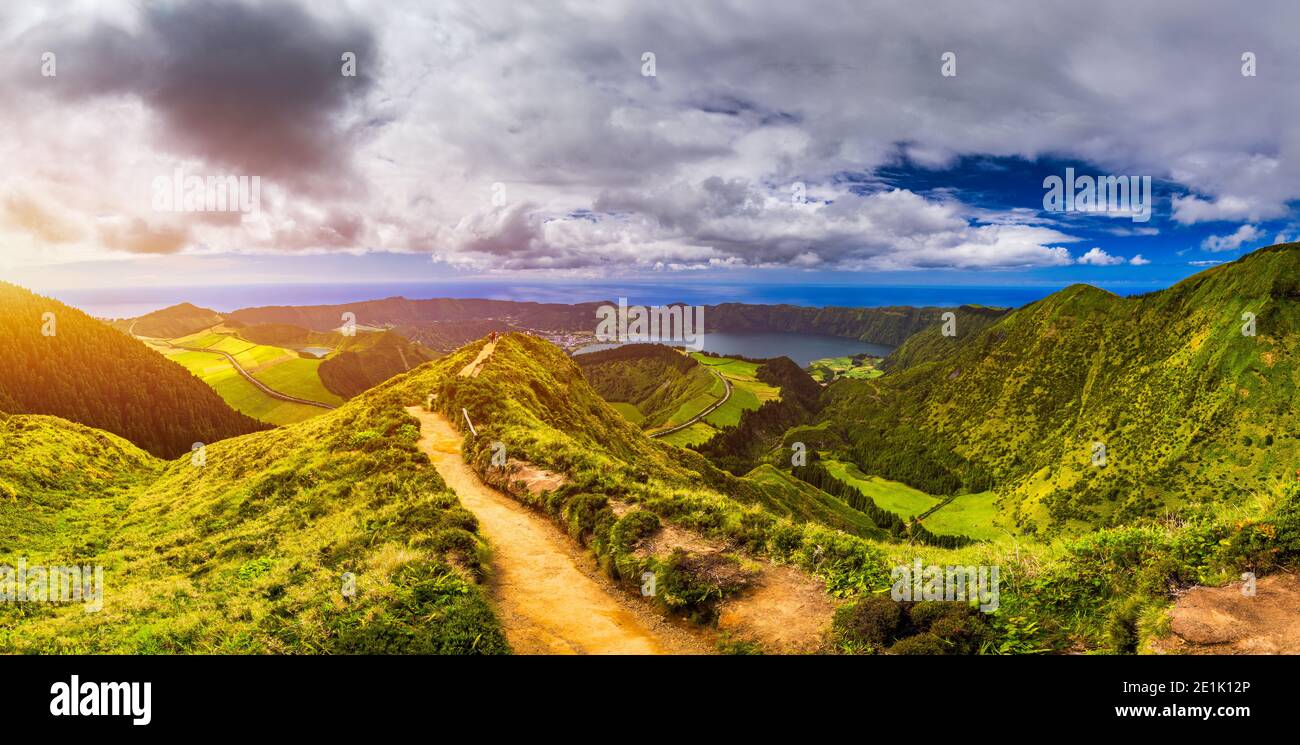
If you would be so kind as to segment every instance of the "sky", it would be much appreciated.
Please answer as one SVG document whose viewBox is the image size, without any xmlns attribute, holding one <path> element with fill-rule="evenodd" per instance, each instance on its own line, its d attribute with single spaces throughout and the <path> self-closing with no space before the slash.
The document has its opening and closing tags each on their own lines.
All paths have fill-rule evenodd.
<svg viewBox="0 0 1300 745">
<path fill-rule="evenodd" d="M 500 2 L 489 0 L 350 2 L 71 2 L 0 6 L 0 277 L 39 289 L 232 284 L 503 281 L 540 284 L 631 279 L 668 285 L 693 283 L 1061 286 L 1075 282 L 1148 290 L 1300 234 L 1300 45 L 1300 3 L 1096 2 L 1067 5 L 1038 0 L 891 2 Z M 1049 210 L 1046 181 L 1077 174 L 1150 180 L 1150 212 Z M 219 208 L 186 199 L 191 181 L 233 177 L 243 198 Z"/>
</svg>

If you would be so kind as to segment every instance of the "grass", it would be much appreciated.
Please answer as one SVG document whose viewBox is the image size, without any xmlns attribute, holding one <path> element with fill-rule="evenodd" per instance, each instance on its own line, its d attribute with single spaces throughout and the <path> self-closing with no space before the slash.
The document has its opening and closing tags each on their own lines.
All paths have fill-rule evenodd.
<svg viewBox="0 0 1300 745">
<path fill-rule="evenodd" d="M 624 402 L 610 402 L 610 405 L 630 422 L 638 425 L 645 419 L 645 415 L 637 408 L 635 404 Z"/>
<path fill-rule="evenodd" d="M 31 566 L 98 565 L 104 567 L 104 607 L 88 614 L 78 603 L 0 603 L 0 653 L 237 654 L 478 654 L 510 651 L 480 587 L 486 550 L 472 515 L 462 508 L 417 446 L 418 426 L 393 398 L 375 394 L 299 424 L 207 445 L 205 465 L 196 465 L 188 455 L 171 462 L 155 459 L 116 437 L 50 417 L 0 417 L 0 565 L 14 565 L 20 556 Z"/>
<path fill-rule="evenodd" d="M 963 535 L 979 540 L 1000 540 L 1008 537 L 1008 533 L 999 527 L 997 522 L 998 514 L 996 503 L 996 495 L 993 491 L 959 495 L 922 521 L 923 525 L 933 533 Z"/>
<path fill-rule="evenodd" d="M 694 423 L 690 426 L 658 438 L 661 441 L 679 447 L 684 447 L 705 442 L 712 438 L 717 432 L 715 428 L 702 421 Z"/>
<path fill-rule="evenodd" d="M 805 368 L 813 378 L 819 382 L 826 383 L 838 378 L 859 379 L 870 379 L 883 375 L 883 371 L 878 368 L 879 358 L 869 357 L 856 358 L 849 356 L 836 357 L 814 360 Z"/>
<path fill-rule="evenodd" d="M 183 365 L 215 390 L 232 408 L 258 420 L 278 425 L 293 424 L 319 415 L 327 411 L 317 407 L 285 401 L 269 396 L 240 375 L 224 356 L 214 353 L 182 351 L 169 354 L 169 358 Z"/>
<path fill-rule="evenodd" d="M 249 342 L 230 334 L 209 330 L 171 341 L 173 345 L 215 350 L 213 354 L 186 351 L 162 350 L 173 360 L 185 366 L 214 388 L 233 408 L 262 421 L 280 425 L 298 422 L 323 413 L 325 409 L 280 400 L 267 395 L 242 377 L 217 351 L 224 352 L 234 357 L 243 368 L 268 387 L 287 395 L 338 406 L 344 399 L 325 388 L 318 371 L 323 359 L 306 359 L 291 349 Z"/>
<path fill-rule="evenodd" d="M 832 475 L 856 487 L 865 495 L 871 498 L 881 508 L 894 513 L 905 519 L 909 519 L 926 511 L 939 504 L 943 500 L 901 483 L 863 474 L 855 464 L 833 460 L 823 460 L 824 465 Z"/>
<path fill-rule="evenodd" d="M 692 352 L 691 357 L 701 364 L 723 375 L 731 383 L 732 391 L 728 401 L 709 414 L 704 421 L 718 428 L 738 425 L 744 411 L 758 409 L 765 401 L 780 399 L 780 389 L 760 381 L 755 377 L 761 364 L 733 358 L 721 358 Z M 717 398 L 724 394 L 720 383 L 715 388 Z"/>
</svg>

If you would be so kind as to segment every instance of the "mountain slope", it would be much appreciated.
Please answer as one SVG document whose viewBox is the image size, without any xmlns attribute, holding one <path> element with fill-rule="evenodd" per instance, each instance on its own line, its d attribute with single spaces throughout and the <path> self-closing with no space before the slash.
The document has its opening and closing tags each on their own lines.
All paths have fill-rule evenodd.
<svg viewBox="0 0 1300 745">
<path fill-rule="evenodd" d="M 898 350 L 895 372 L 871 381 L 847 381 L 828 389 L 821 446 L 845 453 L 867 473 L 900 480 L 938 495 L 995 486 L 1022 529 L 1075 529 L 1128 521 L 1188 503 L 1238 501 L 1293 473 L 1300 450 L 1300 419 L 1293 406 L 1300 377 L 1294 361 L 1300 334 L 1300 248 L 1294 244 L 1264 250 L 1194 276 L 1166 290 L 1126 299 L 1083 285 L 1073 286 L 943 345 L 919 334 Z M 1256 313 L 1257 336 L 1243 335 L 1243 313 Z M 1105 448 L 1104 464 L 1093 459 Z"/>
<path fill-rule="evenodd" d="M 332 392 L 345 398 L 350 398 L 390 378 L 436 358 L 436 354 L 417 343 L 408 340 L 394 331 L 360 333 L 352 337 L 343 337 L 337 351 L 321 363 L 317 371 L 323 384 Z"/>
<path fill-rule="evenodd" d="M 208 445 L 200 462 L 188 456 L 169 462 L 156 460 L 115 437 L 47 416 L 0 419 L 0 493 L 0 515 L 0 565 L 102 565 L 106 589 L 102 611 L 87 614 L 78 604 L 0 604 L 0 652 L 473 654 L 509 651 L 479 584 L 483 548 L 474 516 L 462 508 L 416 445 L 418 426 L 390 397 L 371 396 L 307 422 Z"/>
<path fill-rule="evenodd" d="M 610 349 L 578 355 L 573 358 L 587 380 L 600 397 L 609 402 L 631 404 L 641 416 L 637 424 L 644 430 L 652 430 L 679 423 L 713 402 L 721 395 L 718 378 L 693 358 L 667 346 L 656 344 L 630 344 Z M 691 406 L 698 399 L 699 406 Z"/>
<path fill-rule="evenodd" d="M 141 316 L 128 322 L 125 329 L 135 335 L 154 338 L 175 338 L 189 335 L 222 323 L 222 316 L 215 311 L 195 306 L 189 303 L 182 303 Z"/>
<path fill-rule="evenodd" d="M 118 434 L 154 454 L 173 456 L 189 451 L 194 442 L 208 443 L 262 429 L 266 426 L 231 409 L 213 390 L 180 366 L 168 360 L 145 345 L 71 307 L 0 282 L 0 345 L 6 352 L 0 356 L 0 407 L 12 414 L 50 414 Z"/>
</svg>

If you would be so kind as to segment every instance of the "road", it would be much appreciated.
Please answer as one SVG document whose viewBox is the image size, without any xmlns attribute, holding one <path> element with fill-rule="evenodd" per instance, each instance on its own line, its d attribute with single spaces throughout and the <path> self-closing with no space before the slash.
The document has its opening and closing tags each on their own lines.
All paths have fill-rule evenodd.
<svg viewBox="0 0 1300 745">
<path fill-rule="evenodd" d="M 714 373 L 723 382 L 725 389 L 724 395 L 721 399 L 698 414 L 686 422 L 668 429 L 648 434 L 652 438 L 664 436 L 686 428 L 698 422 L 726 403 L 730 396 L 732 391 L 732 386 L 728 379 L 719 372 L 711 369 L 710 371 Z"/>
<path fill-rule="evenodd" d="M 316 401 L 296 397 L 276 391 L 263 383 L 242 367 L 233 356 L 224 351 L 176 345 L 166 342 L 171 347 L 188 351 L 218 354 L 224 356 L 243 377 L 267 395 L 280 400 L 332 410 L 337 408 L 336 406 Z"/>
<path fill-rule="evenodd" d="M 195 352 L 200 352 L 223 355 L 240 375 L 268 396 L 280 400 L 332 410 L 337 408 L 336 406 L 317 401 L 300 398 L 276 391 L 263 383 L 242 367 L 234 357 L 225 351 L 177 345 L 167 340 L 149 337 L 148 341 L 176 349 Z M 133 322 L 127 333 L 134 338 L 144 339 L 147 337 L 137 337 L 134 332 L 135 322 Z"/>
</svg>

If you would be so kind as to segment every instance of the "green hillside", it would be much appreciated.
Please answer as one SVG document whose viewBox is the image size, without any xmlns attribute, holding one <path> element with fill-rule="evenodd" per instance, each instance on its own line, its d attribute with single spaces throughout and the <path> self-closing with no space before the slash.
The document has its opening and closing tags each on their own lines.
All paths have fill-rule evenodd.
<svg viewBox="0 0 1300 745">
<path fill-rule="evenodd" d="M 157 455 L 172 456 L 189 451 L 194 442 L 209 443 L 261 429 L 266 426 L 232 409 L 214 391 L 181 366 L 168 360 L 140 342 L 74 308 L 5 283 L 0 283 L 0 392 L 0 409 L 15 414 L 50 414 L 114 433 Z"/>
<path fill-rule="evenodd" d="M 1294 406 L 1299 378 L 1294 356 L 1300 337 L 1300 246 L 1292 244 L 1259 251 L 1192 277 L 1164 291 L 1126 299 L 1078 284 L 998 319 L 977 332 L 939 340 L 933 330 L 916 335 L 885 362 L 893 371 L 880 379 L 843 381 L 828 389 L 818 432 L 808 433 L 820 448 L 838 453 L 872 475 L 898 480 L 935 495 L 996 489 L 1013 524 L 1023 530 L 1082 530 L 1091 526 L 1123 523 L 1188 504 L 1238 502 L 1293 475 L 1300 450 L 1300 420 Z M 1243 313 L 1255 313 L 1257 336 L 1243 335 Z M 1105 447 L 1104 465 L 1093 465 L 1099 443 Z"/>
<path fill-rule="evenodd" d="M 721 380 L 693 358 L 667 346 L 655 344 L 630 344 L 610 349 L 578 355 L 573 358 L 592 387 L 605 401 L 632 405 L 640 418 L 632 417 L 641 428 L 647 431 L 661 430 L 684 423 L 718 401 L 725 391 Z"/>
<path fill-rule="evenodd" d="M 551 492 L 520 497 L 549 514 L 592 550 L 611 577 L 634 588 L 646 566 L 662 573 L 665 588 L 691 590 L 681 558 L 629 553 L 630 544 L 661 520 L 713 540 L 735 561 L 762 557 L 816 575 L 845 606 L 836 617 L 832 643 L 839 651 L 868 653 L 912 647 L 933 652 L 1133 651 L 1159 624 L 1173 587 L 1222 581 L 1244 570 L 1265 573 L 1294 565 L 1300 554 L 1300 488 L 1277 484 L 1234 506 L 1189 507 L 1178 521 L 1143 520 L 1076 538 L 984 542 L 953 549 L 901 541 L 864 522 L 862 512 L 769 462 L 743 478 L 717 469 L 702 455 L 648 438 L 597 395 L 572 359 L 551 344 L 526 335 L 504 335 L 476 377 L 455 375 L 484 347 L 481 341 L 389 381 L 310 421 L 209 445 L 202 467 L 189 458 L 160 462 L 119 439 L 49 417 L 0 417 L 0 504 L 6 520 L 0 563 L 101 563 L 110 589 L 102 612 L 87 614 L 75 605 L 0 604 L 0 652 L 425 652 L 486 653 L 507 651 L 479 584 L 486 562 L 474 517 L 462 509 L 415 444 L 419 428 L 401 407 L 429 403 L 459 424 L 464 409 L 475 423 L 477 436 L 465 431 L 465 457 L 489 479 L 495 442 L 504 443 L 508 457 L 563 475 L 567 483 Z M 980 621 L 976 638 L 946 636 L 938 624 L 875 636 L 867 619 L 890 582 L 889 567 L 915 560 L 937 564 L 998 565 L 1002 571 L 1000 608 Z M 949 525 L 979 522 L 998 506 L 985 495 L 958 495 Z M 357 593 L 344 596 L 344 572 L 355 574 Z M 808 436 L 831 428 L 804 427 Z"/>
<path fill-rule="evenodd" d="M 1300 560 L 1300 487 L 1278 484 L 1233 507 L 1188 508 L 1177 522 L 1138 519 L 1135 525 L 1098 530 L 1079 538 L 992 540 L 993 531 L 974 536 L 986 540 L 954 549 L 886 538 L 878 529 L 851 534 L 862 513 L 816 488 L 801 497 L 787 470 L 770 464 L 743 478 L 719 470 L 698 454 L 646 438 L 599 398 L 560 349 L 533 337 L 511 334 L 503 337 L 480 376 L 465 379 L 448 374 L 476 357 L 479 343 L 389 383 L 395 394 L 415 404 L 433 396 L 434 406 L 453 419 L 465 408 L 476 425 L 478 436 L 466 435 L 465 447 L 480 473 L 488 474 L 494 441 L 503 443 L 509 456 L 567 476 L 569 485 L 537 505 L 568 526 L 578 525 L 607 570 L 623 581 L 634 582 L 643 564 L 627 563 L 617 547 L 637 511 L 618 517 L 609 505 L 615 501 L 634 504 L 664 520 L 744 548 L 753 554 L 791 563 L 825 580 L 830 593 L 853 600 L 836 631 L 836 644 L 844 651 L 880 651 L 876 643 L 865 643 L 851 620 L 857 612 L 870 613 L 871 604 L 889 585 L 889 567 L 916 560 L 941 565 L 998 565 L 1002 572 L 1000 611 L 987 618 L 987 635 L 974 649 L 1009 654 L 1075 649 L 1133 652 L 1141 639 L 1159 630 L 1161 614 L 1171 601 L 1170 588 L 1193 582 L 1218 583 L 1246 569 L 1265 573 Z M 927 517 L 922 526 L 932 534 L 948 527 L 987 531 L 987 519 L 999 509 L 991 494 L 959 495 L 945 507 L 959 507 L 940 521 Z M 935 653 L 962 649 L 930 637 L 924 647 Z M 901 494 L 904 486 L 881 484 Z"/>
<path fill-rule="evenodd" d="M 158 461 L 116 438 L 50 417 L 10 417 L 0 421 L 5 437 L 0 442 L 0 564 L 104 566 L 104 609 L 87 614 L 79 604 L 0 604 L 0 653 L 501 653 L 509 650 L 479 586 L 483 548 L 473 516 L 461 507 L 415 444 L 419 429 L 390 396 L 375 395 L 302 424 L 208 445 L 202 466 L 188 456 L 170 462 Z"/>
<path fill-rule="evenodd" d="M 222 316 L 213 310 L 198 307 L 188 303 L 182 303 L 116 324 L 123 330 L 138 336 L 157 338 L 172 338 L 185 336 L 213 326 L 222 322 Z"/>
<path fill-rule="evenodd" d="M 342 337 L 337 349 L 320 363 L 318 372 L 321 382 L 331 393 L 344 398 L 350 398 L 396 375 L 403 373 L 437 357 L 434 352 L 391 331 L 358 333 L 351 337 Z"/>
</svg>

